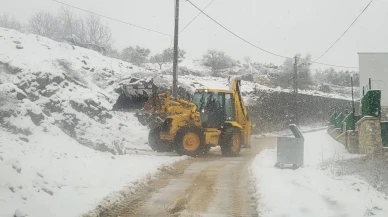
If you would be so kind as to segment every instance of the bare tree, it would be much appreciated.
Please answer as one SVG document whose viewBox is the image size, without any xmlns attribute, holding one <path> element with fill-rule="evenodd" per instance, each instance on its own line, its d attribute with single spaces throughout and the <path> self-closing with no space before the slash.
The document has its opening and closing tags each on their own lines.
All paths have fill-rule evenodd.
<svg viewBox="0 0 388 217">
<path fill-rule="evenodd" d="M 77 36 L 76 34 L 79 27 L 79 21 L 71 10 L 67 9 L 69 8 L 62 7 L 59 12 L 58 18 L 61 25 L 61 36 L 63 39 L 70 40 L 73 44 L 77 40 Z"/>
<path fill-rule="evenodd" d="M 157 63 L 159 65 L 160 69 L 162 69 L 162 65 L 168 62 L 168 60 L 164 58 L 163 54 L 155 54 L 154 56 L 150 57 L 150 62 L 153 63 Z"/>
<path fill-rule="evenodd" d="M 14 30 L 22 31 L 22 24 L 13 17 L 10 17 L 10 15 L 6 13 L 0 16 L 0 27 L 11 29 L 16 29 Z"/>
<path fill-rule="evenodd" d="M 235 65 L 236 61 L 234 60 L 223 52 L 223 51 L 212 50 L 208 50 L 206 54 L 203 55 L 202 62 L 204 66 L 210 67 L 213 73 L 213 75 L 216 75 L 219 71 L 220 70 L 229 68 Z"/>
<path fill-rule="evenodd" d="M 60 25 L 59 19 L 48 12 L 38 12 L 30 18 L 28 25 L 28 31 L 34 34 L 36 34 L 56 40 L 58 40 L 59 39 L 61 34 Z"/>
<path fill-rule="evenodd" d="M 80 40 L 80 42 L 84 44 L 95 45 L 102 47 L 106 47 L 111 45 L 112 41 L 112 35 L 110 30 L 108 26 L 103 24 L 98 16 L 92 15 L 85 20 L 87 21 L 79 20 L 79 25 L 77 33 L 77 35 Z"/>
</svg>

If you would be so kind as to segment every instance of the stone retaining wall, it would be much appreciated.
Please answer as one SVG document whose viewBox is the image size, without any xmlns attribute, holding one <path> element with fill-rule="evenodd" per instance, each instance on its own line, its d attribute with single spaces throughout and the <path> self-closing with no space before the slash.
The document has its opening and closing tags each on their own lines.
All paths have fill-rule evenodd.
<svg viewBox="0 0 388 217">
<path fill-rule="evenodd" d="M 357 122 L 356 127 L 357 132 L 358 130 L 359 142 L 359 150 L 360 154 L 374 155 L 375 154 L 382 153 L 383 148 L 382 143 L 381 130 L 380 119 L 375 117 L 370 117 L 366 116 Z"/>
<path fill-rule="evenodd" d="M 259 91 L 252 96 L 250 96 L 247 105 L 248 113 L 253 124 L 253 133 L 261 133 L 288 129 L 289 124 L 294 123 L 295 99 L 294 94 L 285 92 L 277 92 Z M 318 96 L 298 94 L 298 107 L 299 125 L 327 124 L 330 116 L 334 108 L 339 108 L 342 112 L 346 109 L 351 110 L 351 101 L 349 100 L 340 99 Z M 356 103 L 356 108 L 358 109 L 358 103 Z"/>
</svg>

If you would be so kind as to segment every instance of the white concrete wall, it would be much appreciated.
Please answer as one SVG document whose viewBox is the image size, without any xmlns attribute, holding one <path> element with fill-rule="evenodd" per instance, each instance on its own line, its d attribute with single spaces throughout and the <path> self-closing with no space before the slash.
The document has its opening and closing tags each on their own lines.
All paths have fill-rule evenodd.
<svg viewBox="0 0 388 217">
<path fill-rule="evenodd" d="M 360 83 L 361 97 L 362 95 L 362 87 L 367 86 L 370 78 L 372 79 L 372 89 L 377 89 L 381 90 L 382 95 L 382 99 L 381 106 L 388 106 L 388 53 L 359 53 L 359 65 L 360 79 Z"/>
</svg>

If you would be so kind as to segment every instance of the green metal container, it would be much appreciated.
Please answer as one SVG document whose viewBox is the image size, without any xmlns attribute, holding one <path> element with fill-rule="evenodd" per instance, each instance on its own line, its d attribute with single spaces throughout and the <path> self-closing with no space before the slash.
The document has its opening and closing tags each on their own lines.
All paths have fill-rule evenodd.
<svg viewBox="0 0 388 217">
<path fill-rule="evenodd" d="M 381 115 L 381 91 L 379 90 L 371 90 L 367 92 L 362 99 L 362 116 L 367 116 L 380 117 Z"/>
<path fill-rule="evenodd" d="M 388 147 L 388 122 L 381 122 L 381 132 L 382 142 L 384 147 Z"/>
</svg>

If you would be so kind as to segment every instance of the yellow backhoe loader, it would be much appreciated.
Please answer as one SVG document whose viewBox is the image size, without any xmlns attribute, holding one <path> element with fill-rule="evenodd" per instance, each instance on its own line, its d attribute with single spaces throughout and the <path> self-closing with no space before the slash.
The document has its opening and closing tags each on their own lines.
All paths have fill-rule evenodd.
<svg viewBox="0 0 388 217">
<path fill-rule="evenodd" d="M 154 92 L 144 106 L 144 112 L 136 114 L 143 124 L 152 120 L 159 120 L 150 125 L 149 140 L 149 144 L 153 150 L 161 152 L 171 151 L 175 150 L 179 155 L 199 156 L 207 153 L 211 147 L 220 146 L 223 156 L 237 156 L 242 146 L 249 146 L 251 130 L 251 124 L 241 94 L 240 88 L 241 80 L 232 80 L 231 90 L 203 89 L 197 89 L 194 94 L 192 101 L 181 100 L 173 98 L 167 93 L 158 94 Z"/>
</svg>

